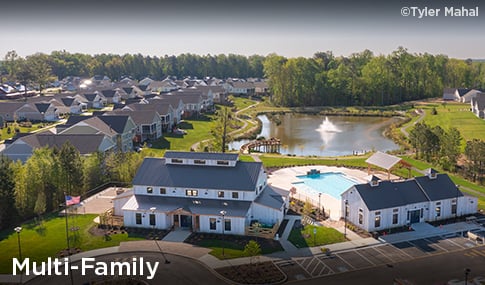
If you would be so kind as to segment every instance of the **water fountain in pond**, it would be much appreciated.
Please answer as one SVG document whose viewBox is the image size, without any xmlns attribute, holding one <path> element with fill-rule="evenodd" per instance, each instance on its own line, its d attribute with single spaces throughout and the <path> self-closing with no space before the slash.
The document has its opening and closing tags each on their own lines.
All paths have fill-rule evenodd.
<svg viewBox="0 0 485 285">
<path fill-rule="evenodd" d="M 322 139 L 324 143 L 324 145 L 327 145 L 329 141 L 333 139 L 336 133 L 338 133 L 342 131 L 334 124 L 329 120 L 327 116 L 326 116 L 322 123 L 319 126 L 319 127 L 315 130 L 319 132 Z"/>
</svg>

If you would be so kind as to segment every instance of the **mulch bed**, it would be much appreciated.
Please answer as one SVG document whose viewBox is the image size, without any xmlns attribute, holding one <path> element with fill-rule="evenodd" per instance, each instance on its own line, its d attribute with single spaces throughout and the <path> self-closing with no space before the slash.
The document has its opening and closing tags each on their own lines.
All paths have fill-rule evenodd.
<svg viewBox="0 0 485 285">
<path fill-rule="evenodd" d="M 272 252 L 284 250 L 279 242 L 273 239 L 269 239 L 258 237 L 250 236 L 230 235 L 226 235 L 211 233 L 200 233 L 194 232 L 183 242 L 199 246 L 203 246 L 204 241 L 211 240 L 224 240 L 231 243 L 235 244 L 238 248 L 243 249 L 250 240 L 254 240 L 258 242 L 264 254 L 266 249 L 270 249 L 271 253 Z"/>
<path fill-rule="evenodd" d="M 216 269 L 217 272 L 226 278 L 235 282 L 243 284 L 271 284 L 280 283 L 286 280 L 286 276 L 271 262 L 267 262 L 258 263 L 250 264 L 246 264 L 242 265 L 225 267 Z"/>
</svg>

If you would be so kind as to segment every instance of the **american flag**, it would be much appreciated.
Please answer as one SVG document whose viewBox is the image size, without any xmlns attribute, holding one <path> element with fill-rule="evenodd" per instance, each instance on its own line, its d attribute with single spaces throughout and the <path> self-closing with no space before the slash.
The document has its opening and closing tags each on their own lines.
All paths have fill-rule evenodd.
<svg viewBox="0 0 485 285">
<path fill-rule="evenodd" d="M 66 195 L 65 198 L 66 202 L 66 206 L 78 204 L 80 203 L 80 200 L 81 196 L 72 196 Z"/>
</svg>

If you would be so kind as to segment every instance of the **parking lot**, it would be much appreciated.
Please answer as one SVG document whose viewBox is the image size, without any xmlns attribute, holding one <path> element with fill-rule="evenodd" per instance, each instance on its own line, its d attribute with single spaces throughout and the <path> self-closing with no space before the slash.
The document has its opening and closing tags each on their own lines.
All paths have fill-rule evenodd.
<svg viewBox="0 0 485 285">
<path fill-rule="evenodd" d="M 296 258 L 290 261 L 279 261 L 275 262 L 288 277 L 288 281 L 305 279 L 339 273 L 382 265 L 390 265 L 395 263 L 452 251 L 474 248 L 472 251 L 468 251 L 463 254 L 471 258 L 476 257 L 485 257 L 485 248 L 481 246 L 483 242 L 479 242 L 469 239 L 464 233 L 456 233 L 443 236 L 437 236 L 389 244 L 376 245 L 369 247 L 347 250 L 334 253 L 329 256 L 323 254 L 311 257 Z M 485 236 L 485 231 L 476 231 L 475 233 L 481 236 Z"/>
</svg>

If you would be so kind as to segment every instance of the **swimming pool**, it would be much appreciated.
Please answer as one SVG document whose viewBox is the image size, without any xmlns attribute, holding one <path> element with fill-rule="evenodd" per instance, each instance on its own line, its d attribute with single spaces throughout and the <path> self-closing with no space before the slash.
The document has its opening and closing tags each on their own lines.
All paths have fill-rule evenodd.
<svg viewBox="0 0 485 285">
<path fill-rule="evenodd" d="M 359 183 L 347 177 L 341 172 L 327 172 L 325 173 L 321 173 L 297 176 L 301 181 L 293 183 L 297 189 L 310 192 L 325 193 L 330 195 L 338 200 L 342 199 L 341 198 L 341 194 L 352 186 Z"/>
</svg>

